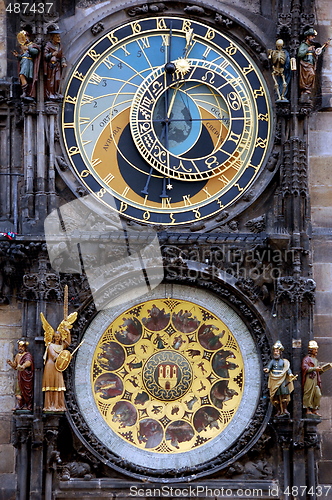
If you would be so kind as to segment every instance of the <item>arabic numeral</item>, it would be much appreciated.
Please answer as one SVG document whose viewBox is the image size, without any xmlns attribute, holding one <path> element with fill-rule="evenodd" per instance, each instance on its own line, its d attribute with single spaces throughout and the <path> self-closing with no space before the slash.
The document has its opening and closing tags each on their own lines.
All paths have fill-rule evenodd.
<svg viewBox="0 0 332 500">
<path fill-rule="evenodd" d="M 43 2 L 35 3 L 30 4 L 26 2 L 22 2 L 24 3 L 9 3 L 7 7 L 6 8 L 6 12 L 18 14 L 36 13 L 36 12 L 41 14 L 45 12 L 46 11 L 48 15 L 49 13 L 52 8 L 54 4 L 52 3 L 46 3 L 45 6 Z"/>
<path fill-rule="evenodd" d="M 118 69 L 122 69 L 123 65 L 122 61 L 121 63 L 120 61 L 117 66 L 120 68 Z"/>
<path fill-rule="evenodd" d="M 44 13 L 44 4 L 42 3 L 38 3 L 38 13 Z"/>
<path fill-rule="evenodd" d="M 6 11 L 12 13 L 20 13 L 21 11 L 21 5 L 18 3 L 11 4 L 11 3 L 6 7 Z M 24 11 L 25 13 L 25 10 Z"/>
</svg>

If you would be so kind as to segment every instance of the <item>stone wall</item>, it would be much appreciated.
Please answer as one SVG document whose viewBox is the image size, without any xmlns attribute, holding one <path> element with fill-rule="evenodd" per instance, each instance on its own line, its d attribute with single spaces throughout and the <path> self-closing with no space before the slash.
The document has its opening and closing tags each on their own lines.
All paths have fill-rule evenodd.
<svg viewBox="0 0 332 500">
<path fill-rule="evenodd" d="M 331 130 L 332 120 L 332 49 L 330 45 L 324 53 L 321 83 L 322 87 L 322 109 L 310 118 L 308 139 L 309 147 L 309 175 L 312 216 L 312 222 L 313 276 L 317 284 L 316 301 L 314 319 L 314 335 L 320 347 L 318 357 L 320 361 L 332 361 L 332 334 L 331 330 L 332 318 L 332 180 L 332 134 Z M 321 407 L 322 421 L 318 428 L 322 437 L 321 451 L 322 455 L 319 465 L 319 483 L 324 484 L 332 484 L 332 477 L 331 473 L 332 461 L 332 381 L 331 372 L 322 375 L 322 391 L 323 395 Z M 330 0 L 318 0 L 317 7 L 319 34 L 316 38 L 322 43 L 331 35 L 332 15 L 332 5 Z"/>
<path fill-rule="evenodd" d="M 0 78 L 4 78 L 6 77 L 7 69 L 7 62 L 6 51 L 7 47 L 6 40 L 6 18 L 5 13 L 6 15 L 5 6 L 5 2 L 4 0 L 0 0 Z"/>
<path fill-rule="evenodd" d="M 11 443 L 12 408 L 14 407 L 15 401 L 14 394 L 16 378 L 16 371 L 9 366 L 6 361 L 8 358 L 13 359 L 13 356 L 16 351 L 16 342 L 21 336 L 22 327 L 21 322 L 22 313 L 17 304 L 13 302 L 11 305 L 0 305 L 0 500 L 10 500 L 15 497 L 16 480 L 15 467 L 15 449 Z M 12 491 L 12 496 L 9 495 Z"/>
</svg>

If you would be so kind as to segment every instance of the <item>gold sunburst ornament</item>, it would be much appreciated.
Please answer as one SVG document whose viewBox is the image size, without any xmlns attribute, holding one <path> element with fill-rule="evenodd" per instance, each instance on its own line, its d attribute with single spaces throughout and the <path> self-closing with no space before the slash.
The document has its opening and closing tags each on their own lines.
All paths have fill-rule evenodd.
<svg viewBox="0 0 332 500">
<path fill-rule="evenodd" d="M 190 70 L 190 64 L 188 60 L 188 59 L 183 58 L 179 58 L 179 59 L 175 61 L 176 72 L 180 73 L 183 76 L 189 72 Z"/>
</svg>

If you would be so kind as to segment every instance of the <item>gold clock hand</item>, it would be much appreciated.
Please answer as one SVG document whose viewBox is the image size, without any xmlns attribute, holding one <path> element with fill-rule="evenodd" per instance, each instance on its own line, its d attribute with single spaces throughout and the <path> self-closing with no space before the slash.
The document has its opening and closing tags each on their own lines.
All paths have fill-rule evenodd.
<svg viewBox="0 0 332 500">
<path fill-rule="evenodd" d="M 179 85 L 178 85 L 173 93 L 169 106 L 167 112 L 167 119 L 169 119 L 171 114 L 171 113 L 174 103 L 177 93 L 180 87 Z"/>
<path fill-rule="evenodd" d="M 186 32 L 186 42 L 184 58 L 187 58 L 188 53 L 190 48 L 192 44 L 193 38 L 193 29 L 191 29 Z"/>
</svg>

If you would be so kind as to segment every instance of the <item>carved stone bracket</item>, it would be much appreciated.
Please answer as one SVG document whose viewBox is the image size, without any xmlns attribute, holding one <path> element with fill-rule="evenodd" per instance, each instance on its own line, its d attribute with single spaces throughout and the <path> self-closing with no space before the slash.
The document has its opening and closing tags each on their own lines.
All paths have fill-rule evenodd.
<svg viewBox="0 0 332 500">
<path fill-rule="evenodd" d="M 13 433 L 13 437 L 12 442 L 15 447 L 19 447 L 23 444 L 25 444 L 29 441 L 32 436 L 32 431 L 33 415 L 13 415 L 15 427 Z"/>
<path fill-rule="evenodd" d="M 52 115 L 57 115 L 59 114 L 60 106 L 61 106 L 60 103 L 56 103 L 51 101 L 47 101 L 46 103 L 45 101 L 45 114 Z"/>
<path fill-rule="evenodd" d="M 46 457 L 47 471 L 49 472 L 56 471 L 58 467 L 62 462 L 60 456 L 60 454 L 57 448 L 57 443 L 59 430 L 60 420 L 61 416 L 57 415 L 48 415 L 44 417 L 45 419 L 44 426 L 45 432 L 44 432 L 46 447 Z"/>
<path fill-rule="evenodd" d="M 143 4 L 139 6 L 129 9 L 126 11 L 128 16 L 133 17 L 150 12 L 156 13 L 157 12 L 162 12 L 168 9 L 164 3 L 156 3 L 154 4 Z"/>
<path fill-rule="evenodd" d="M 58 274 L 52 273 L 46 273 L 42 274 L 38 273 L 30 273 L 23 276 L 23 283 L 22 292 L 23 298 L 28 300 L 35 299 L 47 300 L 50 294 L 53 294 L 57 300 L 60 300 L 62 296 L 62 291 L 60 285 L 60 279 Z"/>
<path fill-rule="evenodd" d="M 282 192 L 284 196 L 288 194 L 297 195 L 302 195 L 307 196 L 308 192 L 307 164 L 306 151 L 306 146 L 305 142 L 294 136 L 292 139 L 285 142 L 284 147 L 284 162 L 281 169 L 282 179 L 281 177 L 282 188 Z"/>
<path fill-rule="evenodd" d="M 304 301 L 305 299 L 309 301 L 309 303 L 313 304 L 315 299 L 315 294 L 316 284 L 313 279 L 301 277 L 297 279 L 293 277 L 282 277 L 277 279 L 276 284 L 276 302 L 280 302 L 284 300 L 290 301 L 291 303 Z"/>
<path fill-rule="evenodd" d="M 289 117 L 291 114 L 291 107 L 289 102 L 283 102 L 281 101 L 276 103 L 276 112 L 278 116 L 283 117 Z"/>
<path fill-rule="evenodd" d="M 287 37 L 289 37 L 291 33 L 291 27 L 293 18 L 291 13 L 286 13 L 288 14 L 280 14 L 278 15 L 278 19 L 277 36 L 282 38 L 286 36 Z"/>
<path fill-rule="evenodd" d="M 259 233 L 266 230 L 266 220 L 265 215 L 263 215 L 256 218 L 249 220 L 245 223 L 245 227 L 247 227 L 251 232 L 255 233 Z"/>
<path fill-rule="evenodd" d="M 321 419 L 305 419 L 304 432 L 304 439 L 305 447 L 308 448 L 312 448 L 317 450 L 320 449 L 321 439 L 321 437 L 317 430 L 317 426 L 321 421 Z"/>
<path fill-rule="evenodd" d="M 273 418 L 273 427 L 277 435 L 278 443 L 282 449 L 289 448 L 292 446 L 293 442 L 292 434 L 293 435 L 292 423 L 289 419 L 277 418 Z"/>
<path fill-rule="evenodd" d="M 97 22 L 91 27 L 91 31 L 94 36 L 95 36 L 102 32 L 105 28 L 104 29 L 104 24 L 101 22 Z"/>
</svg>

